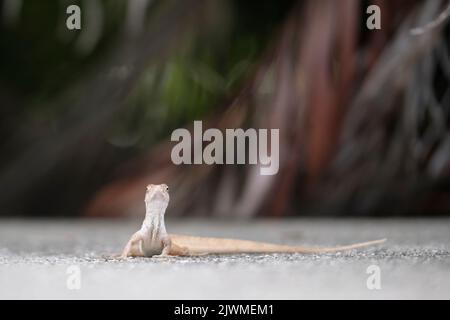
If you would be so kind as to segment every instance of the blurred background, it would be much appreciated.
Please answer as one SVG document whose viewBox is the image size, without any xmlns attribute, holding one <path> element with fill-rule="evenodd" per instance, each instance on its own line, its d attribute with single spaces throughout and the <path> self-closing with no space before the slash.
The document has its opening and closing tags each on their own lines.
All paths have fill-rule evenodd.
<svg viewBox="0 0 450 320">
<path fill-rule="evenodd" d="M 385 0 L 306 0 L 300 1 L 176 0 L 0 0 L 0 216 L 143 216 L 146 184 L 167 183 L 171 189 L 170 215 L 233 218 L 300 216 L 426 216 L 450 214 L 450 44 L 449 2 L 445 1 Z M 174 142 L 169 141 L 172 131 L 178 128 L 192 129 L 194 120 L 202 120 L 204 128 L 280 128 L 280 170 L 276 176 L 261 176 L 256 165 L 174 165 L 170 157 Z M 68 30 L 66 7 L 72 4 L 80 5 L 82 13 L 82 30 Z M 368 30 L 366 9 L 371 3 L 381 7 L 381 30 Z M 416 36 L 410 29 L 426 26 L 432 21 L 439 23 Z"/>
</svg>

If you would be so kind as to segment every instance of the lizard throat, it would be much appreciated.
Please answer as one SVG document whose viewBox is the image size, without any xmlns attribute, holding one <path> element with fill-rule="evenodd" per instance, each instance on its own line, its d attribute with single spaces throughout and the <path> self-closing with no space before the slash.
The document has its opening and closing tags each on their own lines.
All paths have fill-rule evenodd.
<svg viewBox="0 0 450 320">
<path fill-rule="evenodd" d="M 165 201 L 157 200 L 153 200 L 146 203 L 146 215 L 142 225 L 142 228 L 146 229 L 150 233 L 154 234 L 162 232 L 165 232 L 164 216 L 168 203 Z"/>
</svg>

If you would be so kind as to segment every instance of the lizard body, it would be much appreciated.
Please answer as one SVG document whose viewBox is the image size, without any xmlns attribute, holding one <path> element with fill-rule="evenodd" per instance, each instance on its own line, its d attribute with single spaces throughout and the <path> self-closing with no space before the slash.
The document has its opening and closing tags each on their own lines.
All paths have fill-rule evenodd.
<svg viewBox="0 0 450 320">
<path fill-rule="evenodd" d="M 163 184 L 159 185 L 149 185 L 145 196 L 146 214 L 141 229 L 134 233 L 123 250 L 121 257 L 125 258 L 129 256 L 143 256 L 147 257 L 156 256 L 168 256 L 191 255 L 246 253 L 321 253 L 344 251 L 382 243 L 386 240 L 384 239 L 366 242 L 343 246 L 315 248 L 311 247 L 280 245 L 253 241 L 232 239 L 189 236 L 168 234 L 166 230 L 164 219 L 165 212 L 170 199 L 168 185 Z"/>
</svg>

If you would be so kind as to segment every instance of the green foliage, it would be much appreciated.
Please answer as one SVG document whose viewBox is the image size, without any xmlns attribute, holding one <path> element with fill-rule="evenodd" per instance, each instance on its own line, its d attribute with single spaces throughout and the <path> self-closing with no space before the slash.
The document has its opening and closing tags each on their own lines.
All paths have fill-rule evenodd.
<svg viewBox="0 0 450 320">
<path fill-rule="evenodd" d="M 115 118 L 106 134 L 108 142 L 117 147 L 130 147 L 147 148 L 165 136 L 170 130 L 212 113 L 227 99 L 234 95 L 258 59 L 277 23 L 289 5 L 290 1 L 278 3 L 262 1 L 257 12 L 250 12 L 256 6 L 240 1 L 215 0 L 208 3 L 206 18 L 185 32 L 168 55 L 150 63 L 127 99 L 126 106 Z M 84 32 L 93 32 L 84 24 L 81 31 L 70 31 L 65 28 L 66 8 L 70 3 L 80 5 L 84 18 L 89 10 L 94 11 L 87 1 L 45 0 L 24 0 L 18 17 L 11 23 L 7 24 L 0 20 L 0 84 L 21 98 L 24 108 L 22 118 L 45 120 L 57 119 L 73 101 L 56 104 L 52 102 L 85 78 L 109 52 L 115 49 L 115 40 L 125 24 L 127 0 L 104 0 L 94 2 L 101 8 L 101 14 L 94 18 L 102 21 L 101 33 L 92 50 L 85 52 L 78 50 L 78 43 Z M 147 10 L 155 11 L 153 3 Z M 151 11 L 147 15 L 151 20 Z"/>
</svg>

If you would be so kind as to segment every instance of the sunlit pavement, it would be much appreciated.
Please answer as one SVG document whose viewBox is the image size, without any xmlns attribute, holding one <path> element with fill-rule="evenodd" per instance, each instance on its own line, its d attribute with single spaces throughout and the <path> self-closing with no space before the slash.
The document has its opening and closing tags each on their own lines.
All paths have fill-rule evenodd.
<svg viewBox="0 0 450 320">
<path fill-rule="evenodd" d="M 314 246 L 345 244 L 388 237 L 386 244 L 344 253 L 313 255 L 291 254 L 271 254 L 183 257 L 165 259 L 141 258 L 122 260 L 112 259 L 111 255 L 120 252 L 131 234 L 140 227 L 141 220 L 14 220 L 2 219 L 0 223 L 0 298 L 63 299 L 119 298 L 134 299 L 302 299 L 329 298 L 349 299 L 434 298 L 450 298 L 450 219 L 420 220 L 409 219 L 405 220 L 346 220 L 264 220 L 240 222 L 199 220 L 168 220 L 167 225 L 168 231 L 174 233 L 238 238 L 278 243 Z"/>
</svg>

